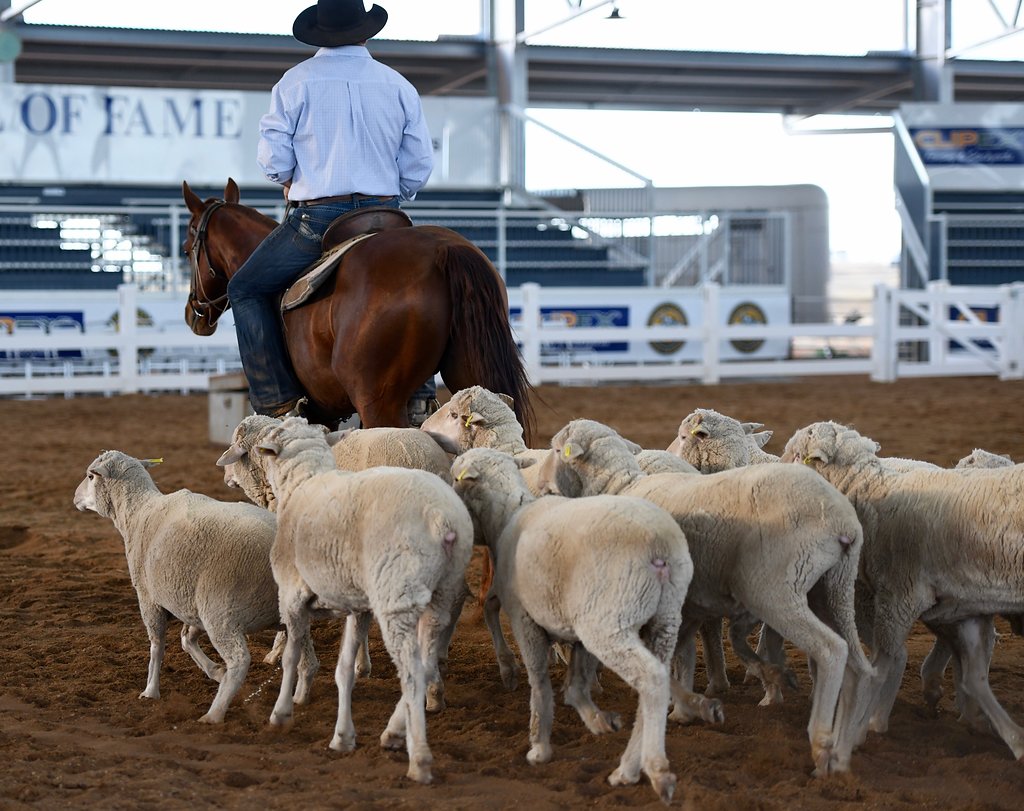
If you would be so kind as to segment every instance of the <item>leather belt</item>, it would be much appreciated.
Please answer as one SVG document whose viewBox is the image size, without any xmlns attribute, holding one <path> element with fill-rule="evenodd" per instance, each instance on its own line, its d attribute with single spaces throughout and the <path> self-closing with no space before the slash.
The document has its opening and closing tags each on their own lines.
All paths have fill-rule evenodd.
<svg viewBox="0 0 1024 811">
<path fill-rule="evenodd" d="M 384 202 L 390 201 L 394 199 L 394 195 L 388 196 L 370 195 L 355 193 L 354 194 L 324 197 L 303 201 L 291 201 L 292 205 L 299 207 L 306 207 L 336 203 L 347 203 L 352 204 L 358 201 L 369 199 L 378 199 Z"/>
</svg>

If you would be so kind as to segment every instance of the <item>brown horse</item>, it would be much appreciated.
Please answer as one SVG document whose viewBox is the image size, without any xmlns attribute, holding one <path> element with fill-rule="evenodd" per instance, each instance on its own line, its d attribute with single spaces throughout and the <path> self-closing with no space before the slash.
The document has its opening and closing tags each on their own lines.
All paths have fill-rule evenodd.
<svg viewBox="0 0 1024 811">
<path fill-rule="evenodd" d="M 295 371 L 309 398 L 308 419 L 328 425 L 357 412 L 364 427 L 408 426 L 407 403 L 414 390 L 437 371 L 451 392 L 475 385 L 512 396 L 517 417 L 528 435 L 532 429 L 531 388 L 510 328 L 507 293 L 497 270 L 476 246 L 451 229 L 423 225 L 382 231 L 350 248 L 334 278 L 306 304 L 283 314 L 286 340 Z M 227 282 L 278 222 L 238 202 L 240 189 L 229 179 L 223 200 L 202 200 L 184 183 L 183 195 L 191 216 L 184 250 L 190 258 L 192 278 L 184 319 L 195 334 L 211 335 L 219 317 L 228 307 Z"/>
</svg>

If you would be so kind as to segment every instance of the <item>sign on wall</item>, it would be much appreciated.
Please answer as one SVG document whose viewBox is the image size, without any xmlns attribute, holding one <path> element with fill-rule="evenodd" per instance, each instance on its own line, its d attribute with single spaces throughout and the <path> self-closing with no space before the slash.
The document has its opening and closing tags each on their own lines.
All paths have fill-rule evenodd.
<svg viewBox="0 0 1024 811">
<path fill-rule="evenodd" d="M 197 185 L 221 185 L 229 175 L 244 185 L 267 183 L 255 162 L 259 120 L 269 106 L 269 93 L 224 91 L 51 85 L 0 84 L 0 175 L 5 181 L 29 184 L 72 183 L 163 184 L 176 185 L 185 180 Z M 435 169 L 430 184 L 466 187 L 494 187 L 498 170 L 492 156 L 496 135 L 495 101 L 487 99 L 424 99 L 422 103 L 435 146 Z"/>
</svg>

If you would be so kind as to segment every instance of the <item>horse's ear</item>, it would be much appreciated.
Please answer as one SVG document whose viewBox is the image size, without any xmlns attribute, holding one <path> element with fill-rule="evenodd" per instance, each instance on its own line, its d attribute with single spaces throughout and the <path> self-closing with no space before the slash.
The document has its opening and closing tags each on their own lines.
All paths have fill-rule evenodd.
<svg viewBox="0 0 1024 811">
<path fill-rule="evenodd" d="M 194 214 L 198 214 L 202 212 L 204 205 L 201 199 L 192 191 L 187 182 L 183 181 L 183 195 L 187 208 Z"/>
<path fill-rule="evenodd" d="M 240 193 L 239 188 L 237 184 L 230 176 L 225 187 L 224 198 L 227 203 L 239 203 Z"/>
</svg>

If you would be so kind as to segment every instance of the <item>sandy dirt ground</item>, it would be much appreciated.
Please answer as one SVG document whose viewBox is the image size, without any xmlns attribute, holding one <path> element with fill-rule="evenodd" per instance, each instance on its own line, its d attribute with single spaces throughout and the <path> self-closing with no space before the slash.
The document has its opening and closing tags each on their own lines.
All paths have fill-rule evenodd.
<svg viewBox="0 0 1024 811">
<path fill-rule="evenodd" d="M 359 747 L 345 756 L 328 749 L 337 708 L 333 672 L 341 623 L 325 621 L 314 628 L 322 663 L 310 705 L 298 708 L 294 726 L 284 734 L 267 726 L 280 671 L 260 661 L 273 639 L 270 631 L 251 638 L 254 665 L 221 727 L 198 724 L 216 690 L 178 646 L 179 625 L 171 623 L 159 701 L 137 698 L 145 683 L 148 646 L 127 572 L 122 539 L 107 518 L 74 510 L 72 496 L 90 461 L 104 448 L 166 460 L 152 472 L 164 493 L 184 487 L 232 502 L 242 497 L 225 486 L 214 463 L 222 448 L 208 442 L 206 396 L 128 396 L 0 402 L 4 450 L 0 484 L 0 809 L 350 808 L 543 809 L 587 807 L 660 807 L 649 785 L 612 789 L 606 782 L 625 745 L 629 729 L 601 737 L 589 735 L 571 708 L 556 707 L 553 762 L 532 768 L 527 762 L 528 688 L 504 692 L 478 607 L 466 607 L 453 642 L 447 709 L 427 719 L 436 780 L 427 787 L 407 781 L 405 754 L 381 750 L 376 743 L 399 693 L 393 669 L 375 631 L 371 637 L 374 674 L 356 685 L 353 707 Z M 815 780 L 806 733 L 809 679 L 800 655 L 793 654 L 801 688 L 778 707 L 759 709 L 760 687 L 742 684 L 742 669 L 729 651 L 730 692 L 724 697 L 726 720 L 720 727 L 669 725 L 665 743 L 680 785 L 672 805 L 688 809 L 1024 809 L 1024 768 L 996 738 L 973 733 L 955 717 L 949 682 L 937 717 L 926 711 L 916 671 L 931 643 L 926 631 L 918 627 L 909 643 L 910 660 L 887 735 L 871 735 L 853 759 L 851 775 Z M 697 407 L 710 407 L 741 419 L 761 421 L 775 433 L 766 450 L 778 453 L 794 430 L 820 418 L 847 422 L 881 443 L 883 455 L 914 457 L 948 466 L 977 446 L 1024 458 L 1024 383 L 979 379 L 920 380 L 876 385 L 863 378 L 814 379 L 701 387 L 666 386 L 543 387 L 536 446 L 572 418 L 587 417 L 608 423 L 645 447 L 666 448 L 682 416 Z M 994 691 L 1012 717 L 1024 722 L 1024 644 L 1002 621 L 990 677 Z M 632 720 L 636 697 L 615 676 L 606 673 L 600 704 Z M 471 586 L 478 584 L 478 559 L 468 572 Z"/>
</svg>

